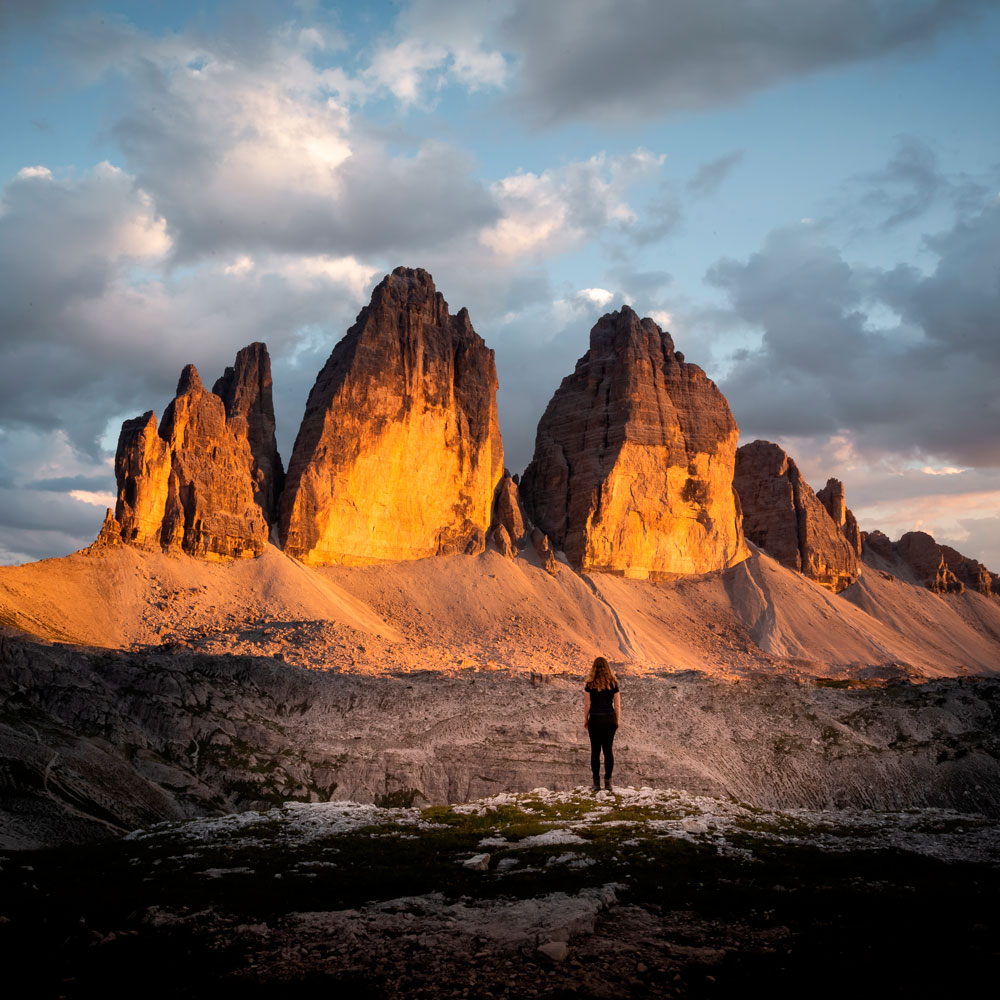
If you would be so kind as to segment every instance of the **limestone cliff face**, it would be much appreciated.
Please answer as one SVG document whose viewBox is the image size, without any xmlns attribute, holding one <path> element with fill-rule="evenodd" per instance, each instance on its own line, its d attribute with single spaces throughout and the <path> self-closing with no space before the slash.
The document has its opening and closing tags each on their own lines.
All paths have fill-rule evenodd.
<svg viewBox="0 0 1000 1000">
<path fill-rule="evenodd" d="M 505 470 L 502 478 L 496 489 L 493 510 L 493 522 L 496 527 L 503 527 L 510 542 L 516 549 L 524 538 L 526 531 L 526 526 L 521 508 L 517 485 L 513 478 Z"/>
<path fill-rule="evenodd" d="M 993 573 L 977 560 L 963 555 L 952 547 L 945 545 L 939 545 L 944 562 L 955 578 L 967 588 L 987 596 L 995 594 L 1000 595 L 1000 575 Z"/>
<path fill-rule="evenodd" d="M 268 527 L 255 496 L 254 458 L 247 434 L 247 418 L 238 415 L 231 424 L 227 419 L 225 403 L 219 396 L 206 391 L 194 366 L 189 364 L 182 373 L 174 400 L 168 406 L 158 429 L 153 411 L 123 423 L 115 460 L 118 495 L 114 518 L 106 519 L 95 547 L 112 544 L 117 540 L 143 548 L 178 550 L 207 559 L 259 556 L 267 543 Z"/>
<path fill-rule="evenodd" d="M 819 490 L 816 494 L 817 499 L 822 503 L 856 555 L 860 557 L 862 549 L 861 535 L 858 523 L 852 511 L 846 507 L 845 494 L 843 483 L 835 478 L 830 478 L 823 489 Z"/>
<path fill-rule="evenodd" d="M 375 288 L 371 301 L 333 351 L 311 391 L 289 466 L 280 506 L 279 533 L 286 552 L 308 563 L 360 564 L 483 550 L 495 488 L 504 468 L 496 402 L 497 379 L 493 353 L 473 329 L 465 308 L 453 317 L 427 271 L 398 268 Z"/>
<path fill-rule="evenodd" d="M 246 436 L 253 459 L 252 469 L 254 496 L 268 524 L 276 520 L 278 511 L 278 501 L 284 481 L 284 471 L 276 444 L 270 361 L 266 346 L 262 343 L 256 342 L 239 351 L 233 367 L 227 367 L 223 376 L 218 379 L 213 387 L 213 393 L 222 399 L 225 407 L 227 423 L 236 436 Z"/>
<path fill-rule="evenodd" d="M 960 593 L 964 591 L 964 585 L 955 575 L 948 565 L 940 548 L 930 534 L 920 531 L 906 532 L 893 546 L 895 554 L 909 567 L 918 581 L 922 582 L 930 589 L 938 593 Z"/>
<path fill-rule="evenodd" d="M 788 568 L 796 570 L 835 592 L 839 592 L 855 581 L 859 573 L 858 553 L 842 529 L 848 522 L 842 484 L 831 479 L 823 492 L 826 502 L 822 502 L 801 475 L 794 461 L 776 444 L 759 440 L 743 446 L 737 450 L 734 484 L 740 498 L 746 537 Z M 856 529 L 856 522 L 851 514 L 850 520 Z"/>
<path fill-rule="evenodd" d="M 660 574 L 691 574 L 726 568 L 746 558 L 737 502 L 731 485 L 738 430 L 725 398 L 699 367 L 684 362 L 667 333 L 626 306 L 601 318 L 591 331 L 590 348 L 553 396 L 539 424 L 533 458 L 519 486 L 528 516 L 579 569 L 622 573 L 639 578 Z"/>
<path fill-rule="evenodd" d="M 938 544 L 930 534 L 922 531 L 907 532 L 894 543 L 883 532 L 876 530 L 862 534 L 865 560 L 880 569 L 893 568 L 893 564 L 903 564 L 916 581 L 936 593 L 963 593 L 967 588 L 988 597 L 1000 595 L 1000 574 L 993 573 L 978 560 L 965 556 L 950 546 Z"/>
</svg>

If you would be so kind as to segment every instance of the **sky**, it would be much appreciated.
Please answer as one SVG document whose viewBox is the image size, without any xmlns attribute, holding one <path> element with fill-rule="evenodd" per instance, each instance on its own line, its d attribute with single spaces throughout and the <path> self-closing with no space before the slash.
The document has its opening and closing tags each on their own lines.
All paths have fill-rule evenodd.
<svg viewBox="0 0 1000 1000">
<path fill-rule="evenodd" d="M 476 330 L 496 352 L 506 465 L 517 473 L 530 461 L 537 422 L 562 377 L 571 372 L 599 315 L 628 304 L 669 331 L 688 361 L 701 365 L 727 395 L 744 442 L 764 437 L 784 446 L 816 489 L 839 477 L 863 530 L 925 530 L 1000 572 L 1000 4 L 990 0 L 498 0 L 328 3 L 2 0 L 0 21 L 0 563 L 62 555 L 91 542 L 114 499 L 113 455 L 121 422 L 151 408 L 161 415 L 184 363 L 194 363 L 210 385 L 243 345 L 262 339 L 272 355 L 279 448 L 286 463 L 315 375 L 384 274 L 399 265 L 425 267 L 454 312 L 466 305 Z"/>
</svg>

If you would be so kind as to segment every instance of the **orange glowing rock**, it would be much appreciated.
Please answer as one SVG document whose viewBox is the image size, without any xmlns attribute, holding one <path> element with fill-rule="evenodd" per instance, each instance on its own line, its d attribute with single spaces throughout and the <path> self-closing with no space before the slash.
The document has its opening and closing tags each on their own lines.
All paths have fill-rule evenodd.
<svg viewBox="0 0 1000 1000">
<path fill-rule="evenodd" d="M 590 348 L 552 398 L 538 427 L 534 456 L 521 481 L 520 490 L 529 516 L 576 567 L 642 578 L 666 574 L 692 574 L 727 568 L 747 558 L 732 481 L 738 429 L 724 396 L 698 366 L 686 363 L 667 333 L 626 306 L 601 318 L 590 333 Z"/>
<path fill-rule="evenodd" d="M 483 551 L 494 492 L 504 467 L 496 401 L 497 378 L 493 352 L 474 331 L 465 308 L 453 317 L 427 271 L 397 268 L 375 288 L 371 301 L 333 351 L 310 394 L 289 467 L 280 506 L 279 533 L 285 551 L 307 563 L 360 564 L 413 559 L 457 552 Z"/>
</svg>

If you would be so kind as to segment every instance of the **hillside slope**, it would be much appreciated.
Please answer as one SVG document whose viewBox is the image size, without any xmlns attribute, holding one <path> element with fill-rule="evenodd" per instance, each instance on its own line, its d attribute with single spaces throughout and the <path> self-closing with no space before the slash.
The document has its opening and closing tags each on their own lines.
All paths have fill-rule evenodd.
<svg viewBox="0 0 1000 1000">
<path fill-rule="evenodd" d="M 476 557 L 453 556 L 373 566 L 309 568 L 270 546 L 261 558 L 219 564 L 123 547 L 0 569 L 0 622 L 47 640 L 111 648 L 185 650 L 216 654 L 271 656 L 307 667 L 378 672 L 415 669 L 500 668 L 548 673 L 581 668 L 598 652 L 630 672 L 693 669 L 724 675 L 762 669 L 828 675 L 902 672 L 916 678 L 995 672 L 1000 666 L 1000 602 L 972 593 L 941 595 L 867 565 L 856 583 L 837 596 L 755 550 L 747 561 L 724 572 L 654 583 L 601 574 L 581 575 L 561 564 L 555 577 L 543 571 L 533 556 L 509 560 L 490 550 Z"/>
</svg>

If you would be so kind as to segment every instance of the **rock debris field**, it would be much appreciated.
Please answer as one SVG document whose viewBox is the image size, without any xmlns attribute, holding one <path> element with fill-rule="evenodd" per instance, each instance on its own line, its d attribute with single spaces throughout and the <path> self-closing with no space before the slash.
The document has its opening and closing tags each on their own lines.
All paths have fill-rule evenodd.
<svg viewBox="0 0 1000 1000">
<path fill-rule="evenodd" d="M 351 802 L 299 804 L 139 829 L 121 841 L 4 856 L 0 862 L 0 931 L 10 971 L 30 972 L 37 996 L 133 995 L 138 981 L 150 996 L 291 995 L 482 997 L 732 996 L 766 986 L 769 995 L 911 996 L 959 988 L 996 967 L 996 898 L 1000 883 L 1000 822 L 938 808 L 897 812 L 773 810 L 670 789 L 626 788 L 595 794 L 581 788 L 557 793 L 541 788 L 452 806 L 389 808 Z"/>
</svg>

